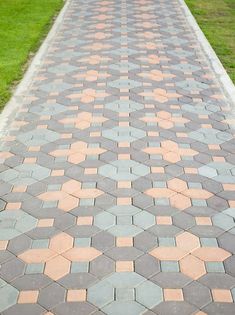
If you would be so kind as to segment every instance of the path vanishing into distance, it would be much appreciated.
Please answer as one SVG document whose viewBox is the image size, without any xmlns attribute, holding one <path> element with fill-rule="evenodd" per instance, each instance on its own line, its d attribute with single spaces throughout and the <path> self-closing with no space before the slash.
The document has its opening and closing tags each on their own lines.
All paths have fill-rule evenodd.
<svg viewBox="0 0 235 315">
<path fill-rule="evenodd" d="M 48 48 L 32 77 L 31 83 L 17 107 L 9 117 L 1 140 L 0 169 L 0 315 L 140 315 L 235 315 L 235 152 L 234 131 L 235 119 L 230 101 L 226 96 L 194 31 L 186 16 L 182 0 L 69 0 L 55 30 L 48 43 Z"/>
</svg>

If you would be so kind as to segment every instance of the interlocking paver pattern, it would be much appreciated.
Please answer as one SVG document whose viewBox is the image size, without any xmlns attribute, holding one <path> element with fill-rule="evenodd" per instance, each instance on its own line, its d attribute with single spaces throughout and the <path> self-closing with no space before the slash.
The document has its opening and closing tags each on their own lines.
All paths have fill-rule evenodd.
<svg viewBox="0 0 235 315">
<path fill-rule="evenodd" d="M 156 314 L 160 315 L 179 314 L 210 315 L 235 314 L 235 149 L 232 111 L 184 15 L 182 7 L 178 0 L 108 0 L 71 0 L 59 30 L 51 42 L 45 57 L 15 117 L 10 119 L 6 136 L 1 139 L 0 210 L 0 313 L 4 315 L 29 314 L 40 315 L 102 314 L 119 315 Z"/>
</svg>

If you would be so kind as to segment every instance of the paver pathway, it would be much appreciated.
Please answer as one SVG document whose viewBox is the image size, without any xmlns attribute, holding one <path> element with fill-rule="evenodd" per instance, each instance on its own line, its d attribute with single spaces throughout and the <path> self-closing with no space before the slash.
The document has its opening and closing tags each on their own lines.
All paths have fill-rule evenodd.
<svg viewBox="0 0 235 315">
<path fill-rule="evenodd" d="M 0 313 L 4 315 L 67 315 L 78 314 L 139 315 L 235 314 L 235 198 L 235 163 L 232 121 L 227 100 L 222 93 L 177 0 L 72 0 L 60 29 L 56 35 L 22 106 L 15 118 L 9 124 L 9 133 L 2 141 L 0 185 L 0 278 Z"/>
</svg>

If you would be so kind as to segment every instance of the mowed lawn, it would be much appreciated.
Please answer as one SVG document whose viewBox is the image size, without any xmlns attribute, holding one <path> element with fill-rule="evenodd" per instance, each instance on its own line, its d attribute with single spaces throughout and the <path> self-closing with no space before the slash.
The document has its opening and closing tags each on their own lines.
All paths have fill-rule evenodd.
<svg viewBox="0 0 235 315">
<path fill-rule="evenodd" d="M 233 81 L 235 84 L 235 0 L 184 0 L 187 4 L 207 38 L 210 43 Z"/>
<path fill-rule="evenodd" d="M 26 68 L 27 62 L 31 54 L 37 50 L 43 38 L 47 33 L 53 21 L 53 17 L 59 12 L 63 5 L 63 0 L 0 0 L 0 110 L 1 110 L 10 97 L 14 86 L 21 78 Z"/>
</svg>

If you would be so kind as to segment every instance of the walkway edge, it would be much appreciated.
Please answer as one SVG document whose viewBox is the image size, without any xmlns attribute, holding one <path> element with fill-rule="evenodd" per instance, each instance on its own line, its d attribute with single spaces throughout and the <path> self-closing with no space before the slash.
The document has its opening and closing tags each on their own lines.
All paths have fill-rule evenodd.
<svg viewBox="0 0 235 315">
<path fill-rule="evenodd" d="M 188 22 L 192 28 L 196 35 L 200 45 L 208 58 L 212 68 L 215 73 L 218 80 L 225 95 L 229 100 L 230 101 L 232 106 L 233 106 L 232 110 L 235 110 L 235 86 L 218 57 L 214 50 L 207 39 L 190 10 L 184 0 L 179 0 L 180 4 L 181 4 Z"/>
<path fill-rule="evenodd" d="M 71 0 L 65 0 L 65 4 L 56 18 L 49 32 L 36 53 L 31 62 L 22 79 L 17 86 L 13 94 L 10 99 L 5 106 L 0 116 L 0 138 L 7 132 L 6 127 L 9 119 L 19 108 L 22 103 L 25 96 L 31 84 L 33 78 L 37 72 L 45 55 L 48 50 L 49 45 L 52 40 L 59 29 Z"/>
</svg>

